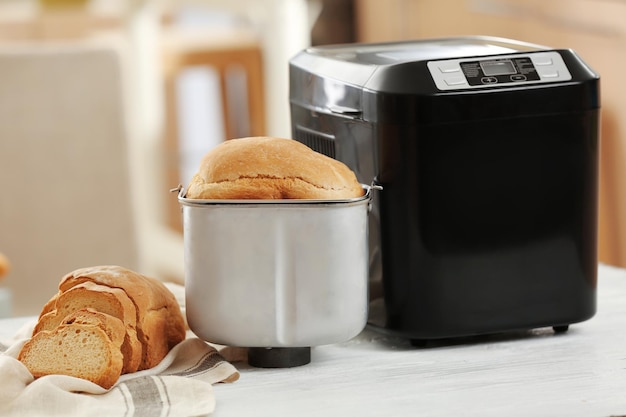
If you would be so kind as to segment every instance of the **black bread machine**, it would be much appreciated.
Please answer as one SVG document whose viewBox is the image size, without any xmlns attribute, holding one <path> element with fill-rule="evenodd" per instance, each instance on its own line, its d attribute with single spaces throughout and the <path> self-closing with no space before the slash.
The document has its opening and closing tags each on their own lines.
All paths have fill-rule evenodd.
<svg viewBox="0 0 626 417">
<path fill-rule="evenodd" d="M 375 44 L 352 44 L 315 47 L 304 50 L 290 60 L 290 100 L 293 139 L 346 163 L 363 183 L 374 185 L 370 223 L 369 324 L 382 331 L 404 337 L 418 344 L 428 340 L 551 327 L 558 331 L 592 317 L 596 312 L 598 163 L 599 155 L 599 76 L 571 50 L 549 48 L 507 39 L 484 37 L 464 37 Z"/>
</svg>

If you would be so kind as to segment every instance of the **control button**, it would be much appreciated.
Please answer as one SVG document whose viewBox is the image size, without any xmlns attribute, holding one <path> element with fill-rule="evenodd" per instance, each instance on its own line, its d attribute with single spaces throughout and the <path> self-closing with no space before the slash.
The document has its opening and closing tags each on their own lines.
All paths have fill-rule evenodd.
<svg viewBox="0 0 626 417">
<path fill-rule="evenodd" d="M 556 70 L 547 70 L 545 71 L 539 72 L 541 78 L 558 78 L 559 76 L 559 72 Z"/>
<path fill-rule="evenodd" d="M 441 73 L 453 73 L 460 72 L 461 70 L 460 66 L 457 65 L 459 64 L 453 63 L 444 63 L 442 64 L 438 64 L 438 67 Z"/>
<path fill-rule="evenodd" d="M 519 81 L 523 81 L 527 80 L 527 77 L 524 75 L 518 74 L 516 75 L 511 75 L 510 79 L 514 82 Z"/>
<path fill-rule="evenodd" d="M 552 58 L 548 56 L 542 57 L 541 56 L 537 57 L 535 55 L 532 60 L 535 65 L 540 66 L 546 66 L 554 64 Z"/>
<path fill-rule="evenodd" d="M 493 77 L 482 77 L 481 80 L 482 83 L 485 84 L 494 84 L 498 82 L 497 78 Z"/>
<path fill-rule="evenodd" d="M 466 84 L 466 81 L 464 77 L 460 76 L 458 77 L 450 77 L 445 79 L 445 83 L 449 86 L 455 86 L 462 85 Z"/>
</svg>

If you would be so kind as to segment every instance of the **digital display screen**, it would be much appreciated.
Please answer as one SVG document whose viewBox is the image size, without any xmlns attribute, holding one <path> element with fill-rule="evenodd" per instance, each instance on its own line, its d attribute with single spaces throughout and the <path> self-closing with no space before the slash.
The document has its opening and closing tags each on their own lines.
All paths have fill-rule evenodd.
<svg viewBox="0 0 626 417">
<path fill-rule="evenodd" d="M 489 76 L 508 75 L 517 73 L 515 66 L 511 60 L 500 60 L 496 61 L 487 61 L 479 62 L 485 76 Z"/>
</svg>

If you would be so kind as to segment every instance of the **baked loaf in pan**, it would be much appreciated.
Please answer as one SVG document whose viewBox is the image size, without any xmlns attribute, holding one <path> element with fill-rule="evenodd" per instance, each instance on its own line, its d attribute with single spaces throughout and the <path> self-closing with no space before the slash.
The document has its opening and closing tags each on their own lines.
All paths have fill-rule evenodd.
<svg viewBox="0 0 626 417">
<path fill-rule="evenodd" d="M 314 151 L 302 143 L 289 139 L 269 137 L 251 137 L 227 140 L 209 151 L 202 160 L 199 169 L 190 182 L 186 192 L 186 197 L 192 199 L 300 199 L 337 200 L 354 198 L 362 196 L 364 192 L 354 173 L 343 163 Z"/>
<path fill-rule="evenodd" d="M 43 307 L 31 338 L 23 347 L 18 357 L 29 369 L 35 377 L 51 374 L 66 374 L 90 380 L 106 388 L 114 384 L 122 373 L 128 373 L 150 368 L 158 364 L 176 344 L 185 339 L 186 329 L 180 308 L 173 294 L 159 281 L 119 266 L 99 266 L 75 270 L 63 277 L 59 285 L 59 292 Z M 71 351 L 87 349 L 85 355 L 106 357 L 107 367 L 99 366 L 80 355 L 72 355 Z M 73 332 L 90 335 L 84 345 L 81 338 L 67 336 Z M 122 328 L 120 337 L 114 328 Z M 120 358 L 120 365 L 118 370 L 116 358 Z M 62 347 L 56 342 L 63 341 Z"/>
</svg>

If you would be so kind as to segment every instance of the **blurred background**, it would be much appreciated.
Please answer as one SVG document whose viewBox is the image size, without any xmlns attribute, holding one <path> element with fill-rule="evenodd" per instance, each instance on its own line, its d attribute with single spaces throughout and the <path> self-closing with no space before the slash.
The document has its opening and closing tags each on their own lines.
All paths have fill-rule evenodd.
<svg viewBox="0 0 626 417">
<path fill-rule="evenodd" d="M 58 282 L 64 274 L 82 266 L 120 264 L 166 281 L 183 283 L 182 227 L 176 193 L 169 190 L 189 181 L 204 153 L 225 139 L 256 135 L 291 136 L 288 96 L 288 59 L 307 46 L 340 43 L 389 41 L 467 35 L 501 36 L 576 51 L 602 78 L 602 111 L 599 246 L 600 262 L 626 267 L 626 191 L 622 185 L 626 172 L 626 97 L 621 65 L 626 62 L 626 28 L 622 23 L 626 10 L 626 1 L 613 0 L 331 0 L 0 0 L 0 253 L 8 258 L 12 267 L 0 285 L 0 315 L 38 314 L 42 305 L 56 292 Z"/>
</svg>

